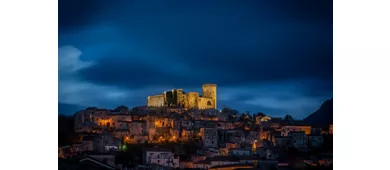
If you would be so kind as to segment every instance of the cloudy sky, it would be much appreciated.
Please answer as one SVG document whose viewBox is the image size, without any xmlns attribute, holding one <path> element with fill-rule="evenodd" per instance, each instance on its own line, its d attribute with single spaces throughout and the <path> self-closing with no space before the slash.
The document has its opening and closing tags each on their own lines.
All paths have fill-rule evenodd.
<svg viewBox="0 0 390 170">
<path fill-rule="evenodd" d="M 174 88 L 181 88 L 185 91 L 201 91 L 201 84 L 206 83 L 215 83 L 218 87 L 218 108 L 231 107 L 241 111 L 262 112 L 274 116 L 290 114 L 297 118 L 302 118 L 317 110 L 323 101 L 332 98 L 333 27 L 332 22 L 332 0 L 272 0 L 258 1 L 224 0 L 216 1 L 182 0 L 156 1 L 146 0 L 132 1 L 118 0 L 114 1 L 94 0 L 59 0 L 59 113 L 69 114 L 88 106 L 111 108 L 121 105 L 132 107 L 146 104 L 148 95 L 155 95 Z"/>
</svg>

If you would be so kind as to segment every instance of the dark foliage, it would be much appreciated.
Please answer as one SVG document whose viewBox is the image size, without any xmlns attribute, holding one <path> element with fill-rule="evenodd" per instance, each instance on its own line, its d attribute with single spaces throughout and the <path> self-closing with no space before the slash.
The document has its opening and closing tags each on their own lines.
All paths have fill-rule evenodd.
<svg viewBox="0 0 390 170">
<path fill-rule="evenodd" d="M 73 124 L 74 126 L 73 120 L 73 116 L 71 116 L 59 115 L 58 120 L 58 144 L 59 146 L 70 145 L 75 142 L 78 138 L 73 129 Z"/>
</svg>

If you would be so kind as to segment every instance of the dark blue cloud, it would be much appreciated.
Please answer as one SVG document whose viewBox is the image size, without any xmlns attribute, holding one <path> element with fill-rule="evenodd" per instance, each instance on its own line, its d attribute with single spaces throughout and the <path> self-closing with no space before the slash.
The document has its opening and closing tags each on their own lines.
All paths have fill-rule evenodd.
<svg viewBox="0 0 390 170">
<path fill-rule="evenodd" d="M 141 96 L 145 97 L 150 94 L 139 94 L 140 91 L 158 93 L 152 89 L 156 87 L 177 87 L 185 89 L 200 88 L 202 83 L 215 83 L 222 88 L 236 89 L 236 96 L 229 99 L 230 107 L 239 107 L 243 110 L 263 109 L 257 108 L 252 104 L 248 105 L 238 104 L 246 100 L 256 100 L 258 91 L 265 91 L 254 88 L 247 95 L 238 92 L 248 86 L 266 87 L 274 91 L 290 92 L 286 88 L 294 86 L 293 90 L 301 92 L 288 95 L 267 96 L 278 101 L 283 100 L 283 96 L 291 101 L 296 98 L 314 99 L 311 103 L 320 104 L 322 100 L 332 97 L 333 28 L 332 1 L 328 0 L 313 1 L 309 0 L 289 1 L 273 0 L 269 1 L 124 1 L 65 1 L 60 0 L 59 7 L 59 46 L 70 45 L 79 49 L 82 53 L 80 60 L 93 61 L 93 65 L 78 72 L 78 79 L 99 86 L 120 88 L 126 94 L 137 93 L 137 96 L 129 97 L 128 104 L 133 105 L 140 104 Z M 289 108 L 295 112 L 307 112 L 299 114 L 308 114 L 316 109 L 310 103 L 311 108 L 297 109 L 285 104 L 286 108 L 272 109 L 271 113 L 288 112 Z"/>
</svg>

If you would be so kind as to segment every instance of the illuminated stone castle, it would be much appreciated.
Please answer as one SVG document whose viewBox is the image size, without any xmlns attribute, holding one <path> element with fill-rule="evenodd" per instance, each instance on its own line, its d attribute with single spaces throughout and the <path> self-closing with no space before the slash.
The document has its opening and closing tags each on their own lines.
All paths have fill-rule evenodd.
<svg viewBox="0 0 390 170">
<path fill-rule="evenodd" d="M 181 89 L 176 89 L 169 91 L 167 91 L 160 95 L 150 96 L 148 96 L 148 99 L 147 106 L 152 107 L 175 106 L 183 107 L 187 109 L 193 109 L 191 108 L 200 109 L 216 109 L 217 103 L 217 99 L 216 84 L 203 84 L 202 87 L 202 96 L 201 94 L 200 96 L 198 92 L 190 92 L 186 93 Z"/>
</svg>

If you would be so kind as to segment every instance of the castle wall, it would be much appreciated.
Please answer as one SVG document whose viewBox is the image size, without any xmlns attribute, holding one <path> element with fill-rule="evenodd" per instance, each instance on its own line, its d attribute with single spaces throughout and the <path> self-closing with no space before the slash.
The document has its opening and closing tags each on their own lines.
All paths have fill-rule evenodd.
<svg viewBox="0 0 390 170">
<path fill-rule="evenodd" d="M 186 94 L 184 93 L 182 89 L 175 89 L 171 91 L 167 91 L 162 94 L 163 95 L 150 96 L 148 97 L 148 101 L 147 105 L 150 107 L 174 106 L 178 106 L 183 107 L 189 109 L 195 108 L 198 109 L 216 109 L 217 107 L 217 96 L 216 85 L 214 84 L 203 84 L 202 87 L 202 96 L 201 98 L 198 92 L 190 92 Z"/>
<path fill-rule="evenodd" d="M 147 105 L 150 107 L 159 107 L 164 106 L 165 97 L 162 95 L 157 95 L 153 96 L 149 96 L 148 98 L 148 102 Z"/>
<path fill-rule="evenodd" d="M 187 95 L 188 106 L 187 108 L 189 109 L 193 108 L 197 108 L 198 107 L 198 103 L 199 93 L 197 92 L 189 92 Z"/>
</svg>

